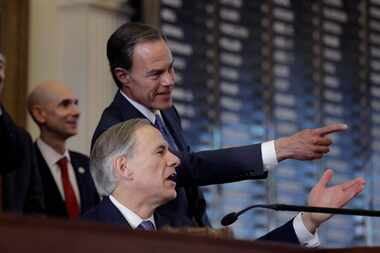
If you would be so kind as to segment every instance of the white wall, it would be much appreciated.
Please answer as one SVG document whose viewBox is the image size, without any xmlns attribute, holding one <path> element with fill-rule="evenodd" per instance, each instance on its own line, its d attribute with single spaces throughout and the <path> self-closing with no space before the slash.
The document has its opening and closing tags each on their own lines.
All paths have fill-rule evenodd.
<svg viewBox="0 0 380 253">
<path fill-rule="evenodd" d="M 122 0 L 30 0 L 30 34 L 29 57 L 29 91 L 44 80 L 57 80 L 62 82 L 72 89 L 74 93 L 78 96 L 81 113 L 81 117 L 79 125 L 79 135 L 70 139 L 68 144 L 69 148 L 88 154 L 90 149 L 90 143 L 92 135 L 103 110 L 112 100 L 116 87 L 112 80 L 107 61 L 105 48 L 108 37 L 120 24 L 126 22 L 129 11 L 120 7 Z M 28 128 L 34 137 L 38 137 L 38 129 L 29 116 L 28 121 Z"/>
</svg>

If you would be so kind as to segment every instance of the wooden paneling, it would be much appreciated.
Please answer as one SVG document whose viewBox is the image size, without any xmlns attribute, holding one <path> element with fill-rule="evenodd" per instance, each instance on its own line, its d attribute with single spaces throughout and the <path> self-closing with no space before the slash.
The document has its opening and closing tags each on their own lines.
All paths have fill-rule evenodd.
<svg viewBox="0 0 380 253">
<path fill-rule="evenodd" d="M 157 232 L 131 231 L 120 225 L 98 224 L 82 221 L 70 221 L 46 218 L 28 217 L 24 217 L 4 214 L 0 216 L 0 248 L 1 252 L 9 252 L 22 253 L 31 251 L 42 253 L 48 252 L 65 253 L 81 253 L 86 252 L 97 253 L 110 252 L 143 253 L 178 252 L 185 253 L 209 253 L 213 252 L 224 253 L 268 253 L 272 252 L 291 253 L 362 253 L 360 252 L 372 253 L 379 252 L 380 247 L 367 247 L 332 249 L 328 249 L 314 248 L 315 249 L 304 248 L 294 245 L 270 242 L 254 241 L 256 242 L 206 237 L 192 234 L 173 234 L 165 232 Z"/>
</svg>

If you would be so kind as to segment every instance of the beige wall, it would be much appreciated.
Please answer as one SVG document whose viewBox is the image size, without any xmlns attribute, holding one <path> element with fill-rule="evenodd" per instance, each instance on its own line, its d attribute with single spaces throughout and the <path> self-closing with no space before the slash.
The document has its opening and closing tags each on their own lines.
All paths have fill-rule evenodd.
<svg viewBox="0 0 380 253">
<path fill-rule="evenodd" d="M 106 57 L 105 44 L 111 33 L 122 23 L 126 21 L 130 10 L 120 9 L 121 0 L 30 0 L 30 33 L 29 56 L 29 91 L 39 83 L 45 80 L 50 80 L 54 79 L 62 82 L 72 89 L 79 98 L 80 103 L 81 117 L 79 125 L 79 135 L 69 140 L 69 148 L 88 154 L 90 147 L 90 141 L 95 127 L 104 108 L 110 103 L 116 89 L 109 72 Z M 28 121 L 28 129 L 34 137 L 38 136 L 38 129 L 29 116 Z"/>
</svg>

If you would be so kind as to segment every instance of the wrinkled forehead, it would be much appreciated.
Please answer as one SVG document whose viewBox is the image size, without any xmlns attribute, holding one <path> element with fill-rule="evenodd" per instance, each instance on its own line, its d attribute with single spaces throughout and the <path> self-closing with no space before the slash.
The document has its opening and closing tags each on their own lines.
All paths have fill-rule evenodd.
<svg viewBox="0 0 380 253">
<path fill-rule="evenodd" d="M 160 147 L 161 146 L 166 145 L 166 143 L 163 137 L 159 131 L 154 127 L 151 125 L 145 125 L 140 128 L 136 130 L 135 134 L 136 140 L 136 146 L 140 146 L 138 147 L 146 150 L 149 149 L 155 149 Z"/>
</svg>

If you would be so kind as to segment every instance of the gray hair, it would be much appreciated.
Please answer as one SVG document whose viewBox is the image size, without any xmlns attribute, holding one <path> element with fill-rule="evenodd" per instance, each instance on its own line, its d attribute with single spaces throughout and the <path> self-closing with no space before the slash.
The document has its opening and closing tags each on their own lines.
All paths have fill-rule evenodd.
<svg viewBox="0 0 380 253">
<path fill-rule="evenodd" d="M 133 150 L 135 143 L 135 134 L 136 130 L 144 126 L 152 126 L 148 120 L 144 119 L 133 119 L 117 124 L 102 133 L 95 143 L 90 156 L 90 170 L 99 194 L 103 196 L 108 196 L 115 190 L 117 183 L 117 179 L 114 172 L 113 163 L 114 159 L 126 155 L 130 156 L 133 155 Z"/>
</svg>

